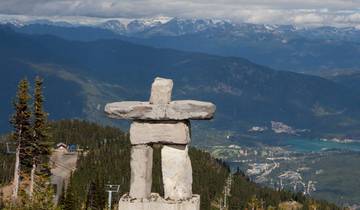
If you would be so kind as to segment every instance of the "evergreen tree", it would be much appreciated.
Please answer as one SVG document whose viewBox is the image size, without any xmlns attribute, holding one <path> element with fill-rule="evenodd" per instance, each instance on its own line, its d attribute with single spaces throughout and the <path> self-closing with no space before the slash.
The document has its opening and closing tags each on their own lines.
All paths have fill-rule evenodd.
<svg viewBox="0 0 360 210">
<path fill-rule="evenodd" d="M 76 196 L 72 180 L 72 175 L 70 178 L 70 182 L 67 187 L 65 199 L 63 207 L 63 210 L 78 210 L 77 206 L 78 202 L 76 199 L 77 199 L 77 196 Z"/>
<path fill-rule="evenodd" d="M 47 121 L 47 114 L 44 110 L 43 106 L 44 100 L 42 90 L 43 80 L 36 76 L 35 83 L 34 97 L 33 112 L 33 122 L 32 126 L 33 136 L 32 134 L 33 142 L 33 163 L 36 168 L 35 169 L 34 190 L 33 201 L 34 205 L 36 205 L 38 209 L 51 209 L 55 206 L 53 204 L 53 200 L 54 194 L 53 189 L 50 183 L 51 169 L 49 164 L 49 160 L 51 153 L 51 149 L 52 143 L 50 140 Z"/>
<path fill-rule="evenodd" d="M 15 112 L 10 121 L 14 128 L 12 135 L 12 139 L 17 143 L 19 151 L 20 160 L 19 169 L 20 179 L 21 179 L 19 191 L 21 194 L 25 194 L 23 192 L 27 186 L 30 178 L 30 173 L 32 166 L 33 158 L 32 160 L 33 145 L 31 133 L 31 127 L 30 120 L 31 114 L 28 103 L 31 97 L 29 94 L 29 83 L 27 79 L 24 79 L 19 82 L 18 89 L 16 99 L 14 102 L 14 106 Z"/>
<path fill-rule="evenodd" d="M 52 210 L 56 209 L 56 208 L 53 201 L 53 196 L 54 194 L 53 189 L 49 183 L 43 180 L 41 180 L 39 181 L 38 179 L 45 179 L 42 177 L 38 177 L 37 180 L 35 183 L 39 183 L 40 184 L 36 184 L 32 200 L 30 201 L 32 208 L 32 209 L 41 210 Z"/>
<path fill-rule="evenodd" d="M 97 176 L 96 181 L 92 181 L 89 186 L 86 202 L 86 210 L 100 210 L 104 209 L 106 200 L 105 195 L 104 187 L 102 183 L 101 182 L 99 176 L 98 178 Z"/>
<path fill-rule="evenodd" d="M 42 176 L 47 182 L 51 175 L 51 169 L 49 165 L 49 158 L 51 154 L 51 148 L 53 143 L 49 135 L 49 130 L 47 120 L 47 114 L 48 113 L 44 112 L 43 105 L 44 99 L 42 91 L 43 80 L 36 76 L 35 84 L 33 113 L 34 113 L 33 131 L 34 147 L 35 147 L 33 156 L 37 169 L 36 171 L 38 176 Z"/>
<path fill-rule="evenodd" d="M 89 186 L 88 192 L 87 193 L 86 206 L 86 210 L 91 209 L 95 209 L 95 199 L 96 187 L 94 182 L 91 182 Z"/>
<path fill-rule="evenodd" d="M 60 196 L 58 200 L 58 205 L 62 210 L 65 204 L 65 198 L 66 200 L 65 195 L 66 195 L 65 190 L 65 181 L 63 181 L 62 187 L 63 185 L 62 190 Z"/>
<path fill-rule="evenodd" d="M 42 81 L 40 78 L 36 78 L 36 81 L 34 97 L 33 123 L 31 125 L 31 112 L 28 104 L 31 97 L 29 94 L 29 83 L 27 79 L 21 80 L 19 84 L 16 99 L 14 102 L 15 113 L 10 121 L 14 127 L 14 131 L 12 134 L 12 139 L 17 142 L 18 146 L 20 167 L 19 165 L 20 178 L 19 193 L 20 198 L 18 203 L 5 207 L 10 209 L 49 210 L 56 209 L 53 203 L 53 190 L 50 184 L 50 168 L 48 164 L 51 146 L 47 133 L 46 118 L 46 114 L 43 110 Z M 31 180 L 31 171 L 34 166 L 40 166 L 38 172 L 33 176 L 34 180 Z M 30 197 L 26 191 L 32 182 L 33 192 Z"/>
<path fill-rule="evenodd" d="M 248 206 L 249 210 L 258 210 L 260 207 L 260 203 L 256 196 L 254 194 L 254 197 L 253 195 L 248 203 Z"/>
</svg>

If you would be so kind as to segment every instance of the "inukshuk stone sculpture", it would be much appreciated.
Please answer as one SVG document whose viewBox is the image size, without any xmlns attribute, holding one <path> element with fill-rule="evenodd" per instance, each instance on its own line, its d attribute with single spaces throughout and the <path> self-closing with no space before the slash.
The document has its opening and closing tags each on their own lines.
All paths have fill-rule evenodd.
<svg viewBox="0 0 360 210">
<path fill-rule="evenodd" d="M 188 145 L 191 141 L 190 132 L 190 124 L 189 120 L 200 120 L 211 119 L 215 111 L 215 105 L 211 103 L 191 100 L 171 101 L 171 97 L 173 85 L 173 80 L 161 78 L 156 78 L 152 85 L 150 100 L 149 102 L 128 101 L 111 103 L 106 105 L 105 110 L 109 117 L 119 119 L 126 119 L 133 120 L 130 129 L 130 140 L 132 145 L 131 154 L 131 180 L 130 193 L 123 196 L 119 202 L 119 210 L 184 210 L 200 210 L 200 195 L 192 195 L 192 168 L 190 159 L 188 155 Z M 152 144 L 164 144 L 161 151 L 162 165 L 162 172 L 165 198 L 161 198 L 158 194 L 151 193 L 152 177 L 153 151 Z"/>
</svg>

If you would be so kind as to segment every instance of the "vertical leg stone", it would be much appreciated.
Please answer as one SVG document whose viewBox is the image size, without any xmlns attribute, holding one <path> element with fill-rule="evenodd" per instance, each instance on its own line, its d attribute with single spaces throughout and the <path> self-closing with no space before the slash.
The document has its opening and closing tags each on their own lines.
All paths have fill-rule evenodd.
<svg viewBox="0 0 360 210">
<path fill-rule="evenodd" d="M 130 197 L 135 198 L 149 198 L 151 193 L 152 179 L 153 152 L 152 146 L 144 145 L 136 145 L 132 146 L 131 153 L 131 160 L 130 164 L 131 168 L 131 178 L 130 193 Z"/>
<path fill-rule="evenodd" d="M 188 153 L 188 145 L 164 145 L 164 146 L 161 152 L 162 166 L 162 171 L 164 186 L 165 199 L 169 198 L 173 200 L 183 200 L 188 199 L 192 197 L 192 168 L 190 159 Z"/>
</svg>

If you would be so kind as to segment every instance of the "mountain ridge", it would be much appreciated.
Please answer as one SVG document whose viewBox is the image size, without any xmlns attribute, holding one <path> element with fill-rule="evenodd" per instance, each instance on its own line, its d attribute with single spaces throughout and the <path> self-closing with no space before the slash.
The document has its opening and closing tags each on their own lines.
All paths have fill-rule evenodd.
<svg viewBox="0 0 360 210">
<path fill-rule="evenodd" d="M 53 98 L 62 98 L 62 100 L 56 99 L 57 103 L 48 105 L 54 114 L 56 119 L 63 118 L 62 113 L 67 113 L 66 117 L 81 117 L 96 121 L 105 122 L 102 110 L 105 103 L 113 101 L 126 100 L 148 100 L 151 81 L 157 76 L 172 78 L 175 82 L 174 93 L 174 99 L 195 99 L 213 101 L 218 107 L 218 113 L 214 121 L 206 125 L 223 131 L 231 130 L 245 134 L 252 126 L 261 126 L 272 121 L 282 122 L 295 128 L 308 129 L 317 134 L 337 133 L 340 129 L 347 135 L 355 135 L 360 112 L 358 108 L 359 96 L 346 87 L 319 77 L 275 70 L 262 66 L 254 64 L 247 60 L 235 57 L 226 57 L 197 53 L 191 53 L 168 49 L 152 48 L 118 40 L 101 40 L 90 42 L 69 41 L 50 36 L 38 36 L 15 33 L 11 30 L 0 30 L 0 56 L 2 57 L 3 71 L 12 80 L 6 79 L 1 82 L 2 87 L 12 91 L 1 97 L 3 101 L 12 101 L 9 97 L 15 90 L 15 86 L 8 88 L 10 80 L 16 85 L 16 80 L 28 74 L 30 78 L 37 74 L 44 76 L 50 81 L 45 85 L 53 91 L 58 90 L 51 81 L 65 82 L 63 88 L 73 87 L 61 94 L 52 92 L 46 97 Z M 72 106 L 76 107 L 77 114 L 68 111 Z M 3 118 L 10 114 L 11 105 L 8 110 L 1 117 Z M 61 106 L 65 108 L 55 108 Z"/>
<path fill-rule="evenodd" d="M 360 30 L 355 27 L 338 28 L 330 26 L 304 28 L 290 25 L 280 25 L 237 23 L 225 20 L 197 19 L 169 18 L 157 19 L 139 19 L 129 20 L 103 19 L 94 21 L 84 20 L 78 24 L 71 24 L 71 22 L 55 22 L 41 20 L 25 23 L 13 21 L 3 21 L 3 23 L 9 23 L 16 31 L 29 34 L 52 34 L 69 40 L 86 41 L 93 41 L 101 39 L 119 39 L 137 44 L 145 45 L 153 47 L 177 49 L 182 51 L 199 52 L 224 56 L 243 57 L 256 63 L 276 69 L 313 74 L 318 74 L 336 70 L 340 72 L 347 70 L 353 70 L 360 71 L 360 62 L 358 58 L 360 50 Z"/>
</svg>

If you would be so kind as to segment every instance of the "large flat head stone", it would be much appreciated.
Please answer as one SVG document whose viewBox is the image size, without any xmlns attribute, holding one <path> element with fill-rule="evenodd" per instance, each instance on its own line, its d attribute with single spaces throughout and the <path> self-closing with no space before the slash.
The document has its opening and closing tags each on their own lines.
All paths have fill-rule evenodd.
<svg viewBox="0 0 360 210">
<path fill-rule="evenodd" d="M 157 77 L 154 81 L 152 85 L 151 92 L 150 100 L 150 104 L 167 104 L 171 101 L 171 97 L 173 85 L 173 81 L 170 79 L 168 79 Z"/>
</svg>

